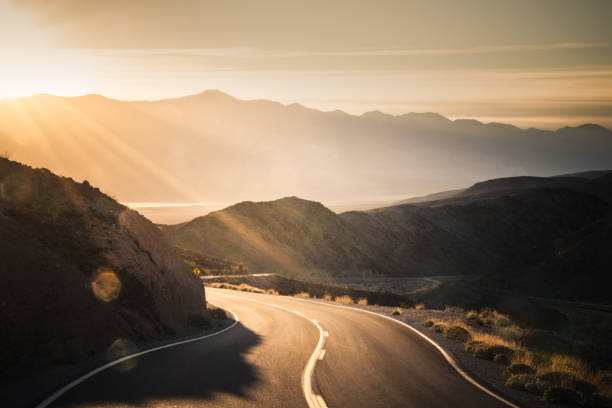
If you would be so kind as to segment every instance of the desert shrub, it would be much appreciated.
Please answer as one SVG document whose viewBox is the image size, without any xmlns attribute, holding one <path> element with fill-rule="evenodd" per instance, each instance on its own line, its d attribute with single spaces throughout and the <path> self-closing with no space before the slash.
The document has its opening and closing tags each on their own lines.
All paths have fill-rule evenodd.
<svg viewBox="0 0 612 408">
<path fill-rule="evenodd" d="M 428 320 L 423 323 L 423 325 L 426 327 L 432 327 L 434 325 L 434 321 L 432 320 Z"/>
<path fill-rule="evenodd" d="M 509 326 L 501 328 L 499 331 L 500 335 L 504 337 L 515 341 L 519 341 L 523 338 L 525 334 L 525 330 L 521 329 L 519 326 L 515 325 L 509 325 Z"/>
<path fill-rule="evenodd" d="M 311 295 L 307 292 L 300 292 L 298 293 L 293 295 L 294 297 L 303 298 L 309 298 L 310 296 Z"/>
<path fill-rule="evenodd" d="M 559 371 L 551 371 L 543 373 L 537 375 L 537 378 L 542 381 L 550 383 L 555 385 L 568 384 L 574 380 L 575 376 L 570 373 Z"/>
<path fill-rule="evenodd" d="M 507 316 L 503 315 L 497 315 L 494 319 L 493 321 L 495 326 L 502 327 L 507 327 L 511 325 L 511 321 L 510 320 Z"/>
<path fill-rule="evenodd" d="M 598 387 L 590 382 L 582 379 L 575 379 L 571 381 L 571 387 L 581 393 L 585 397 L 590 396 L 598 391 Z"/>
<path fill-rule="evenodd" d="M 398 307 L 393 310 L 392 315 L 400 315 L 402 313 L 402 309 Z"/>
<path fill-rule="evenodd" d="M 506 366 L 510 363 L 510 359 L 504 354 L 498 354 L 494 357 L 493 361 L 499 364 Z"/>
<path fill-rule="evenodd" d="M 414 306 L 416 310 L 425 310 L 426 308 L 424 304 L 417 304 Z"/>
<path fill-rule="evenodd" d="M 444 334 L 448 326 L 444 323 L 440 322 L 433 324 L 433 328 L 436 332 Z"/>
<path fill-rule="evenodd" d="M 347 295 L 343 295 L 345 296 L 339 296 L 335 298 L 335 302 L 345 304 L 352 304 L 354 303 L 351 297 Z"/>
<path fill-rule="evenodd" d="M 445 306 L 445 312 L 452 313 L 462 313 L 466 312 L 462 308 L 455 306 Z"/>
<path fill-rule="evenodd" d="M 600 374 L 599 382 L 604 385 L 612 386 L 612 374 L 602 374 L 601 376 Z"/>
<path fill-rule="evenodd" d="M 324 294 L 322 299 L 326 301 L 332 301 L 333 298 L 332 297 L 330 294 Z"/>
<path fill-rule="evenodd" d="M 367 298 L 359 298 L 357 302 L 358 305 L 368 305 L 368 301 Z"/>
<path fill-rule="evenodd" d="M 445 330 L 444 335 L 449 338 L 463 342 L 470 341 L 472 337 L 469 331 L 462 327 L 457 325 L 454 325 L 449 327 Z"/>
<path fill-rule="evenodd" d="M 550 368 L 551 371 L 557 371 L 570 373 L 577 377 L 584 377 L 588 376 L 590 370 L 588 364 L 582 360 L 578 358 L 570 356 L 564 355 L 555 354 L 550 359 L 551 363 Z"/>
<path fill-rule="evenodd" d="M 492 344 L 478 340 L 467 342 L 465 350 L 471 354 L 475 357 L 489 360 L 493 360 L 497 354 L 505 355 L 510 358 L 514 351 L 510 348 L 502 345 L 496 344 Z"/>
<path fill-rule="evenodd" d="M 477 311 L 473 310 L 470 310 L 466 315 L 466 321 L 468 324 L 477 325 L 483 325 L 484 323 L 480 317 Z"/>
<path fill-rule="evenodd" d="M 536 378 L 533 382 L 528 382 L 530 383 L 525 384 L 525 390 L 533 394 L 540 396 L 549 388 L 550 388 L 550 384 L 541 381 Z"/>
<path fill-rule="evenodd" d="M 564 387 L 552 387 L 544 392 L 543 397 L 544 400 L 550 403 L 567 404 L 577 404 L 580 400 L 580 395 L 574 390 L 570 388 Z"/>
<path fill-rule="evenodd" d="M 612 408 L 612 398 L 607 397 L 599 394 L 594 394 L 586 399 L 586 403 L 585 405 L 592 408 Z"/>
<path fill-rule="evenodd" d="M 508 376 L 521 374 L 525 374 L 534 375 L 537 371 L 532 367 L 526 364 L 518 363 L 517 363 L 509 365 L 504 372 L 505 375 Z"/>
<path fill-rule="evenodd" d="M 490 360 L 494 359 L 494 354 L 490 345 L 482 342 L 483 341 L 471 341 L 466 344 L 466 351 L 471 354 L 475 357 Z"/>
<path fill-rule="evenodd" d="M 509 358 L 514 355 L 514 350 L 506 346 L 497 344 L 495 344 L 490 346 L 494 355 L 505 355 Z"/>
<path fill-rule="evenodd" d="M 267 295 L 268 294 L 275 295 L 279 295 L 279 293 L 275 290 L 273 289 L 270 289 L 266 290 Z"/>
<path fill-rule="evenodd" d="M 509 388 L 521 390 L 525 390 L 526 385 L 535 381 L 535 377 L 533 375 L 525 374 L 516 374 L 510 376 L 507 380 L 505 384 Z"/>
</svg>

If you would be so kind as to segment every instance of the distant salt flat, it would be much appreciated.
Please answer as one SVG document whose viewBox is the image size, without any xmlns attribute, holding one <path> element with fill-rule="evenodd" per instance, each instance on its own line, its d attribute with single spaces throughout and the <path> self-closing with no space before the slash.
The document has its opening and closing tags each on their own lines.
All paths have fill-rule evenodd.
<svg viewBox="0 0 612 408">
<path fill-rule="evenodd" d="M 231 205 L 230 203 L 218 202 L 192 202 L 184 203 L 140 202 L 125 202 L 123 204 L 139 212 L 153 222 L 159 224 L 176 224 L 186 222 L 198 217 L 203 216 L 213 211 L 216 211 Z"/>
<path fill-rule="evenodd" d="M 225 207 L 230 205 L 229 203 L 217 202 L 204 202 L 194 203 L 190 202 L 186 203 L 177 203 L 145 202 L 125 202 L 123 204 L 131 208 L 153 208 L 176 207 L 200 207 L 221 206 Z"/>
</svg>

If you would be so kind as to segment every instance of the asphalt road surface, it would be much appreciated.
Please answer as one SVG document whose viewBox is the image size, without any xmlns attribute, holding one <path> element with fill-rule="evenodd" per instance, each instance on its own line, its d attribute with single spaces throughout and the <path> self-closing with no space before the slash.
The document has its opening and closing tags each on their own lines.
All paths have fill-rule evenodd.
<svg viewBox="0 0 612 408">
<path fill-rule="evenodd" d="M 48 405 L 52 407 L 302 407 L 320 408 L 329 407 L 506 407 L 510 406 L 480 389 L 459 373 L 433 344 L 408 327 L 375 314 L 288 297 L 207 288 L 207 300 L 236 314 L 239 323 L 217 335 L 145 354 L 99 372 L 74 386 Z"/>
</svg>

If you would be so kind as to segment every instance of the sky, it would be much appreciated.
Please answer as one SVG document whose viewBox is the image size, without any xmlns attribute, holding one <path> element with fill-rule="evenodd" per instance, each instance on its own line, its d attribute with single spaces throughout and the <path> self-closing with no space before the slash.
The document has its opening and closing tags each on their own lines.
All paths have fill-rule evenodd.
<svg viewBox="0 0 612 408">
<path fill-rule="evenodd" d="M 207 89 L 218 89 L 242 99 L 270 99 L 289 104 L 295 102 L 323 110 L 340 109 L 357 115 L 374 109 L 393 114 L 434 111 L 451 118 L 465 118 L 512 123 L 522 127 L 555 128 L 589 122 L 612 126 L 612 0 L 541 0 L 389 1 L 195 0 L 160 1 L 0 0 L 0 98 L 44 93 L 71 96 L 93 93 L 124 100 L 153 100 L 197 93 Z"/>
</svg>

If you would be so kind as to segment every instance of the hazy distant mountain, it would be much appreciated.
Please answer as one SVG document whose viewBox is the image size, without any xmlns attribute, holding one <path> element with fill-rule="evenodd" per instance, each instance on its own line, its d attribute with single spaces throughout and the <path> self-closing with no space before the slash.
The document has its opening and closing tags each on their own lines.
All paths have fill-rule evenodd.
<svg viewBox="0 0 612 408">
<path fill-rule="evenodd" d="M 147 219 L 119 204 L 87 183 L 76 183 L 71 179 L 61 178 L 44 169 L 34 169 L 0 158 L 0 297 L 2 304 L 0 308 L 0 376 L 17 376 L 53 363 L 75 362 L 91 356 L 95 352 L 114 352 L 112 344 L 118 339 L 136 341 L 158 338 L 181 331 L 193 323 L 202 322 L 205 299 L 201 283 L 158 229 Z"/>
<path fill-rule="evenodd" d="M 277 272 L 289 275 L 329 274 L 336 275 L 369 273 L 396 276 L 478 274 L 486 277 L 491 284 L 531 294 L 609 300 L 608 288 L 611 281 L 612 260 L 609 249 L 612 245 L 612 173 L 603 173 L 599 178 L 561 177 L 542 178 L 530 177 L 491 180 L 477 184 L 449 198 L 426 202 L 393 206 L 365 212 L 348 212 L 337 215 L 315 202 L 292 198 L 260 203 L 245 202 L 177 226 L 168 226 L 165 230 L 177 245 L 215 256 L 244 262 L 251 272 Z"/>
<path fill-rule="evenodd" d="M 587 125 L 550 131 L 518 128 L 498 123 L 484 124 L 474 120 L 449 120 L 435 113 L 413 113 L 397 116 L 376 112 L 355 116 L 340 111 L 322 112 L 295 104 L 286 106 L 265 100 L 242 101 L 217 91 L 207 91 L 197 95 L 152 102 L 124 102 L 93 95 L 71 98 L 44 95 L 0 101 L 0 152 L 7 151 L 12 158 L 82 180 L 86 179 L 123 201 L 194 202 L 234 202 L 297 195 L 327 202 L 380 201 L 460 188 L 482 179 L 523 175 L 549 175 L 607 168 L 612 161 L 612 132 L 598 125 Z"/>
</svg>

